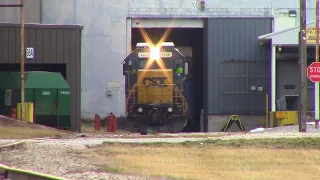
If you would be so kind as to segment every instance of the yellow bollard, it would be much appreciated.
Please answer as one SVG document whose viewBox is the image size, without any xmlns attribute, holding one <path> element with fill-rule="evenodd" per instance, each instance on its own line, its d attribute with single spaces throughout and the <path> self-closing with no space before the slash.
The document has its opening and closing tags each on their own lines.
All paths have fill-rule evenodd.
<svg viewBox="0 0 320 180">
<path fill-rule="evenodd" d="M 33 115 L 34 111 L 34 104 L 32 102 L 28 102 L 27 104 L 26 102 L 26 109 L 25 107 L 26 111 L 26 121 L 30 123 L 34 123 Z"/>
<path fill-rule="evenodd" d="M 17 119 L 20 120 L 21 120 L 21 103 L 18 103 L 17 106 Z"/>
<path fill-rule="evenodd" d="M 25 121 L 31 123 L 35 122 L 34 121 L 33 117 L 34 109 L 34 104 L 31 102 L 25 102 Z M 22 111 L 21 107 L 21 103 L 18 103 L 17 106 L 17 119 L 21 120 L 22 119 L 21 115 Z"/>
</svg>

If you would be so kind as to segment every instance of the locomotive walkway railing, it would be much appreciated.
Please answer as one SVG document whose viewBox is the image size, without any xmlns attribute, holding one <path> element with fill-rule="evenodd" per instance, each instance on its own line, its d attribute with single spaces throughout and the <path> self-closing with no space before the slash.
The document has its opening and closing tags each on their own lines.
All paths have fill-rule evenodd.
<svg viewBox="0 0 320 180">
<path fill-rule="evenodd" d="M 176 84 L 167 84 L 165 85 L 172 86 L 174 90 L 173 98 L 174 100 L 173 104 L 175 104 L 179 107 L 182 107 L 185 114 L 188 110 L 188 105 L 186 100 L 184 96 L 183 95 L 183 90 L 180 90 L 177 86 Z M 128 97 L 126 101 L 126 105 L 127 111 L 130 105 L 132 106 L 137 103 L 137 88 L 141 86 L 146 86 L 144 85 L 137 85 L 137 84 L 133 86 L 129 92 Z M 159 96 L 161 96 L 160 94 Z"/>
</svg>

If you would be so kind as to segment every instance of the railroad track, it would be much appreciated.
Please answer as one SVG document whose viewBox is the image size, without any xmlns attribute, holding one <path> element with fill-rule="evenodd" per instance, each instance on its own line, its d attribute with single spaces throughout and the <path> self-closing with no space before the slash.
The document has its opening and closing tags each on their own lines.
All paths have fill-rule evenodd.
<svg viewBox="0 0 320 180">
<path fill-rule="evenodd" d="M 35 172 L 25 170 L 13 168 L 0 164 L 0 180 L 66 180 L 66 179 L 49 175 L 37 173 Z"/>
<path fill-rule="evenodd" d="M 25 170 L 14 168 L 12 168 L 2 164 L 0 164 L 0 180 L 66 180 L 63 178 L 57 177 L 49 175 L 37 173 L 35 172 Z M 21 142 L 17 142 L 3 145 L 0 146 L 0 151 L 8 149 L 16 148 L 25 144 L 25 141 L 19 141 Z"/>
</svg>

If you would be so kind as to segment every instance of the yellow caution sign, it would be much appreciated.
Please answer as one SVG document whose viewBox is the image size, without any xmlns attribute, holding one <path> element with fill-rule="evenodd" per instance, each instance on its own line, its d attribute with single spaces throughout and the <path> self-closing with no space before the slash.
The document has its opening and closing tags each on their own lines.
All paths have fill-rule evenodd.
<svg viewBox="0 0 320 180">
<path fill-rule="evenodd" d="M 235 121 L 241 131 L 244 131 L 245 129 L 243 125 L 239 116 L 237 115 L 231 115 L 225 126 L 222 128 L 222 132 L 226 132 L 232 125 Z"/>
<path fill-rule="evenodd" d="M 309 44 L 315 44 L 316 42 L 316 27 L 307 27 L 306 30 L 306 43 Z"/>
</svg>

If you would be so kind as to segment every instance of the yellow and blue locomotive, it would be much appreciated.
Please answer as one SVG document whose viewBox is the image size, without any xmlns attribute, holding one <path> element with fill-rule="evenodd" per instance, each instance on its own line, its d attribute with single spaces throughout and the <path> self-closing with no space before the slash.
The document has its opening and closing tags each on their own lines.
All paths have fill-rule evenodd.
<svg viewBox="0 0 320 180">
<path fill-rule="evenodd" d="M 154 46 L 149 43 L 137 43 L 136 48 L 125 59 L 123 63 L 123 75 L 125 75 L 126 105 L 127 120 L 136 125 L 137 130 L 155 129 L 161 132 L 181 132 L 187 124 L 188 118 L 187 88 L 188 62 L 187 58 L 178 51 L 172 42 L 162 42 L 159 46 Z"/>
</svg>

